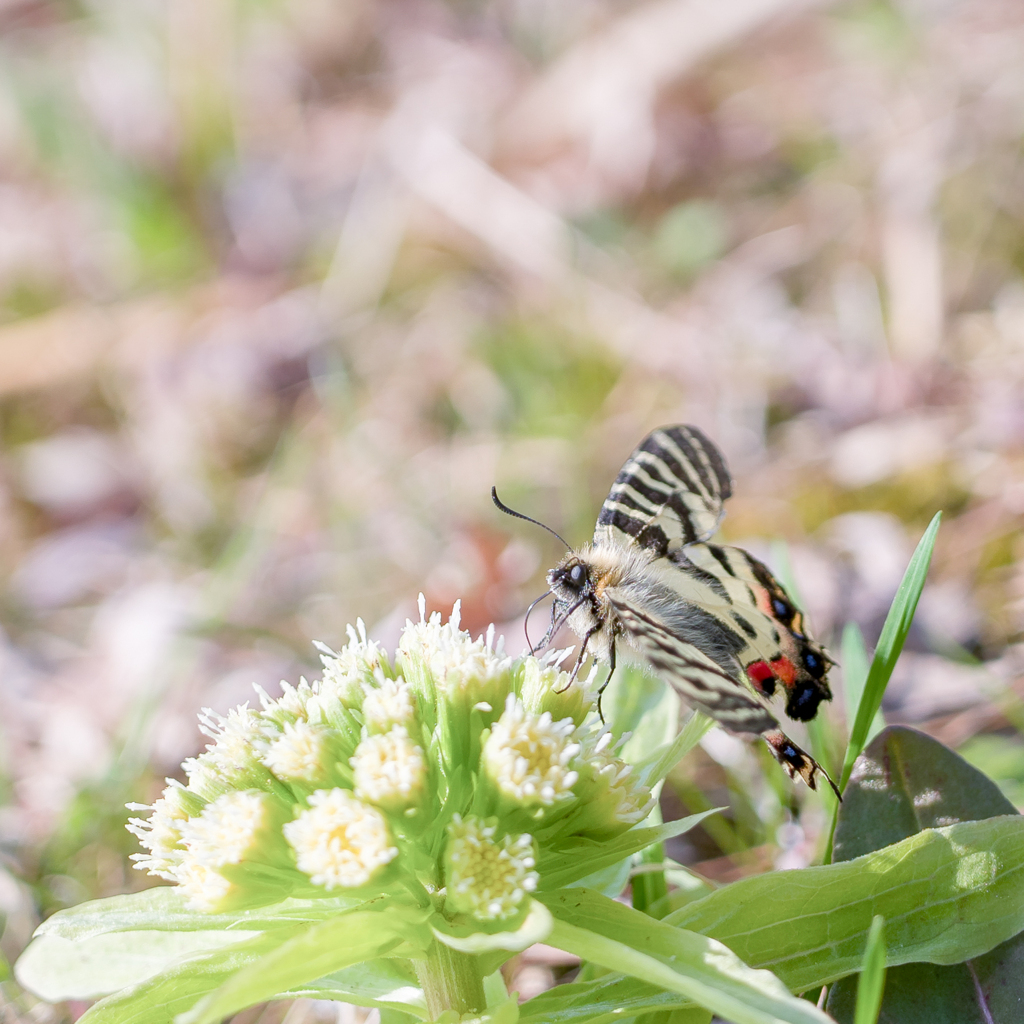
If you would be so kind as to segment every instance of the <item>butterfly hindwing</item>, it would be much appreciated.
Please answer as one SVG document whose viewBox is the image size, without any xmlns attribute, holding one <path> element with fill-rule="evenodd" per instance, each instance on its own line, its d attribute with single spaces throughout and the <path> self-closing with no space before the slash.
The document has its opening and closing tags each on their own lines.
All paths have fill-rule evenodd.
<svg viewBox="0 0 1024 1024">
<path fill-rule="evenodd" d="M 676 689 L 691 706 L 713 718 L 731 731 L 762 734 L 773 755 L 791 778 L 799 775 L 810 788 L 815 789 L 818 772 L 823 774 L 835 790 L 834 783 L 811 756 L 804 751 L 779 729 L 777 720 L 753 693 L 748 693 L 742 681 L 734 678 L 694 646 L 680 641 L 651 610 L 640 607 L 625 596 L 609 589 L 605 593 L 613 608 L 620 624 L 657 674 Z"/>
<path fill-rule="evenodd" d="M 656 557 L 662 557 L 675 547 L 704 540 L 713 534 L 722 517 L 724 502 L 731 494 L 731 479 L 718 448 L 696 427 L 681 425 L 656 430 L 643 440 L 620 471 L 600 512 L 594 536 L 594 546 L 615 544 L 628 545 L 635 544 L 650 551 Z"/>
<path fill-rule="evenodd" d="M 778 726 L 777 720 L 753 693 L 746 692 L 742 682 L 734 678 L 694 645 L 683 642 L 669 629 L 655 612 L 645 608 L 612 588 L 604 591 L 621 625 L 641 653 L 661 677 L 675 686 L 689 703 L 734 731 L 760 733 Z"/>
<path fill-rule="evenodd" d="M 738 657 L 747 679 L 762 694 L 772 698 L 778 689 L 786 696 L 786 715 L 795 720 L 807 721 L 814 717 L 822 700 L 830 700 L 832 695 L 826 678 L 828 659 L 822 648 L 806 635 L 802 614 L 768 568 L 743 549 L 721 545 L 695 544 L 674 556 L 671 561 L 681 572 L 692 578 L 695 574 L 706 582 L 703 603 L 740 631 L 746 642 Z"/>
</svg>

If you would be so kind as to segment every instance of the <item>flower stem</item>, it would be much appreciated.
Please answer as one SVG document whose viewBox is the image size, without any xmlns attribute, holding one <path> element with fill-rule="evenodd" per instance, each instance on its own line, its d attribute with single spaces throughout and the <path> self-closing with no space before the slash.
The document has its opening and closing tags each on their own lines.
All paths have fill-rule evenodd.
<svg viewBox="0 0 1024 1024">
<path fill-rule="evenodd" d="M 457 951 L 436 940 L 432 946 L 425 961 L 414 961 L 418 978 L 425 995 L 428 1012 L 433 1020 L 447 1010 L 453 1010 L 460 1014 L 473 1013 L 482 1014 L 487 1007 L 482 977 L 477 956 Z"/>
</svg>

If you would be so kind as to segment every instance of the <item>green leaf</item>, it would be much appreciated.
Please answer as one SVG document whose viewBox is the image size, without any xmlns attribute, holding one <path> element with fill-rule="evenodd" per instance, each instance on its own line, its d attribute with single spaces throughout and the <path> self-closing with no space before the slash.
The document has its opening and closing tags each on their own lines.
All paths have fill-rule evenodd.
<svg viewBox="0 0 1024 1024">
<path fill-rule="evenodd" d="M 923 733 L 907 727 L 891 726 L 880 732 L 857 761 L 838 816 L 834 836 L 833 861 L 846 861 L 905 839 L 926 829 L 967 820 L 980 820 L 1018 812 L 991 780 L 947 747 Z"/>
<path fill-rule="evenodd" d="M 1016 812 L 995 783 L 951 750 L 923 733 L 903 727 L 889 727 L 877 736 L 856 763 L 835 831 L 835 860 L 843 860 L 943 822 L 958 819 L 989 819 Z M 1024 935 L 1018 935 L 966 963 L 953 965 L 907 964 L 889 969 L 879 1020 L 883 1022 L 981 1024 L 1017 1017 L 1024 994 Z M 831 988 L 828 1005 L 831 1013 L 844 1024 L 855 1020 L 853 978 L 842 979 Z M 973 954 L 965 949 L 960 960 Z"/>
<path fill-rule="evenodd" d="M 881 704 L 884 693 L 910 628 L 921 592 L 924 586 L 941 518 L 940 511 L 933 518 L 916 549 L 896 593 L 883 627 L 859 702 L 846 753 L 839 788 L 844 790 L 854 763 L 866 744 L 870 727 Z"/>
<path fill-rule="evenodd" d="M 1024 945 L 1013 940 L 1013 951 L 1005 952 L 1010 943 L 1005 943 L 989 954 L 955 966 L 915 963 L 889 970 L 883 1002 L 877 1024 L 1001 1024 L 1020 1020 L 1021 1010 L 1019 979 L 1024 969 Z M 827 1009 L 837 1021 L 845 1024 L 854 1020 L 855 993 L 846 978 L 830 989 Z M 900 975 L 898 985 L 893 984 L 896 975 Z"/>
<path fill-rule="evenodd" d="M 90 901 L 55 913 L 37 928 L 36 936 L 57 935 L 65 939 L 78 940 L 105 933 L 134 930 L 153 931 L 216 931 L 233 928 L 254 931 L 287 926 L 304 921 L 324 920 L 366 902 L 365 898 L 335 897 L 320 899 L 288 899 L 280 903 L 253 910 L 229 914 L 211 914 L 189 909 L 178 886 L 158 886 L 137 893 Z"/>
<path fill-rule="evenodd" d="M 737 881 L 671 914 L 666 922 L 720 939 L 750 966 L 771 968 L 793 991 L 810 990 L 860 969 L 872 917 L 884 915 L 888 965 L 920 961 L 950 964 L 985 953 L 1024 928 L 1024 818 L 1014 815 L 929 830 L 849 862 L 767 874 Z"/>
<path fill-rule="evenodd" d="M 409 905 L 396 905 L 391 898 L 369 901 L 373 909 L 337 913 L 329 922 L 293 923 L 267 930 L 249 938 L 229 932 L 206 931 L 194 933 L 198 939 L 229 934 L 239 942 L 195 955 L 185 955 L 165 964 L 161 970 L 100 1000 L 80 1019 L 88 1024 L 166 1024 L 194 1007 L 199 1000 L 223 986 L 230 990 L 242 979 L 248 979 L 245 996 L 255 993 L 244 1005 L 262 1001 L 294 985 L 303 984 L 363 960 L 371 960 L 400 948 L 403 937 L 414 937 L 426 912 Z M 116 939 L 145 942 L 150 934 L 144 930 L 91 936 L 74 943 L 58 935 L 45 935 L 36 941 L 42 944 L 57 942 L 80 946 L 85 967 L 90 950 L 97 942 L 100 953 L 114 959 L 109 946 Z M 291 974 L 282 966 L 304 942 L 312 942 L 318 957 L 305 948 L 301 965 L 290 964 Z M 316 938 L 327 930 L 334 944 L 320 946 Z M 116 961 L 102 965 L 107 974 L 116 970 Z M 252 968 L 259 976 L 259 984 L 251 980 Z M 372 941 L 366 941 L 366 931 L 376 932 Z"/>
<path fill-rule="evenodd" d="M 576 889 L 543 896 L 556 921 L 548 943 L 609 969 L 625 973 L 659 987 L 677 993 L 737 1024 L 765 1024 L 784 1021 L 794 1024 L 824 1024 L 829 1019 L 812 1004 L 791 995 L 784 985 L 768 971 L 751 970 L 718 941 L 668 925 L 589 890 Z"/>
<path fill-rule="evenodd" d="M 277 929 L 271 932 L 265 932 L 246 942 L 204 955 L 176 961 L 155 976 L 105 998 L 93 1005 L 79 1020 L 80 1024 L 170 1024 L 178 1014 L 188 1011 L 198 1000 L 288 939 L 293 930 Z M 300 926 L 293 926 L 294 932 L 300 931 Z"/>
<path fill-rule="evenodd" d="M 657 1011 L 690 1010 L 694 1015 L 694 1024 L 704 1024 L 711 1019 L 708 1011 L 694 1006 L 685 996 L 639 982 L 634 978 L 615 973 L 590 981 L 559 985 L 527 1001 L 520 1007 L 520 1024 L 602 1024 L 627 1020 L 642 1013 Z"/>
<path fill-rule="evenodd" d="M 278 992 L 277 998 L 302 998 L 331 1000 L 380 1009 L 392 1009 L 423 1019 L 427 1017 L 426 1002 L 414 972 L 406 960 L 390 958 L 363 962 L 340 970 L 311 982 Z"/>
<path fill-rule="evenodd" d="M 687 718 L 679 732 L 671 742 L 655 749 L 648 757 L 638 762 L 636 766 L 645 785 L 650 786 L 663 779 L 674 766 L 693 749 L 715 724 L 714 719 L 694 710 Z"/>
<path fill-rule="evenodd" d="M 865 642 L 859 626 L 856 622 L 848 622 L 844 628 L 841 644 L 841 651 L 846 715 L 846 719 L 852 729 L 863 694 L 869 667 L 869 661 Z M 885 725 L 884 717 L 880 707 L 876 712 L 868 731 L 868 743 Z"/>
<path fill-rule="evenodd" d="M 884 939 L 884 919 L 877 914 L 873 919 L 868 936 L 863 968 L 858 980 L 855 1016 L 855 1024 L 877 1024 L 885 979 L 885 965 L 886 955 Z"/>
<path fill-rule="evenodd" d="M 709 815 L 716 813 L 723 808 L 712 809 L 661 825 L 630 830 L 610 841 L 603 842 L 589 839 L 577 839 L 552 849 L 541 849 L 537 868 L 541 877 L 540 891 L 550 891 L 571 885 L 581 879 L 618 863 L 640 850 L 686 832 L 693 828 Z"/>
<path fill-rule="evenodd" d="M 16 977 L 22 986 L 48 1002 L 59 1002 L 69 999 L 94 999 L 140 983 L 155 975 L 180 958 L 191 957 L 252 939 L 260 933 L 241 931 L 208 930 L 192 932 L 131 931 L 95 935 L 86 941 L 76 942 L 54 934 L 40 936 L 30 944 L 17 962 Z"/>
<path fill-rule="evenodd" d="M 360 962 L 375 959 L 394 949 L 403 941 L 419 942 L 425 950 L 431 937 L 425 926 L 430 910 L 392 904 L 348 913 L 306 928 L 286 942 L 247 964 L 227 978 L 189 1013 L 183 1015 L 177 1024 L 213 1024 L 245 1007 L 273 998 L 278 994 Z"/>
</svg>

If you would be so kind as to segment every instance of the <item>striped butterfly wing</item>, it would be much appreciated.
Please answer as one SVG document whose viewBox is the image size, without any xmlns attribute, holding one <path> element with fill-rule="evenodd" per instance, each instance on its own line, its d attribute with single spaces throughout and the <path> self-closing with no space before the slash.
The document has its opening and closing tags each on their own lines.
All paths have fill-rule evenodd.
<svg viewBox="0 0 1024 1024">
<path fill-rule="evenodd" d="M 605 592 L 622 627 L 658 675 L 676 688 L 691 706 L 713 718 L 731 731 L 762 734 L 772 753 L 792 779 L 798 774 L 811 789 L 816 789 L 818 774 L 823 774 L 839 798 L 839 792 L 832 780 L 816 761 L 782 732 L 775 717 L 754 693 L 748 692 L 742 681 L 735 678 L 691 643 L 681 641 L 652 608 L 642 606 L 636 599 L 611 587 Z"/>
<path fill-rule="evenodd" d="M 674 584 L 682 600 L 717 618 L 714 634 L 731 633 L 729 668 L 738 660 L 747 685 L 769 699 L 779 690 L 786 695 L 786 714 L 802 722 L 813 718 L 822 699 L 832 699 L 825 676 L 827 661 L 824 651 L 805 635 L 801 614 L 766 566 L 741 549 L 705 543 L 723 518 L 725 500 L 732 494 L 731 476 L 716 445 L 694 426 L 680 425 L 655 430 L 642 441 L 620 471 L 601 510 L 595 532 L 594 546 L 640 547 L 662 565 L 671 564 L 688 578 Z"/>
<path fill-rule="evenodd" d="M 723 627 L 733 630 L 742 643 L 735 656 L 744 675 L 744 681 L 766 698 L 784 694 L 786 715 L 794 720 L 807 721 L 814 717 L 822 700 L 832 700 L 826 676 L 829 659 L 822 648 L 806 634 L 802 614 L 768 568 L 743 549 L 721 545 L 694 544 L 666 559 L 680 575 L 678 589 L 682 598 L 696 601 L 704 611 L 713 614 Z"/>
<path fill-rule="evenodd" d="M 681 546 L 708 539 L 716 530 L 722 518 L 724 502 L 731 494 L 731 479 L 719 449 L 695 426 L 679 425 L 656 430 L 646 437 L 631 455 L 616 478 L 599 515 L 594 537 L 594 547 L 639 545 L 656 557 L 662 557 Z"/>
</svg>

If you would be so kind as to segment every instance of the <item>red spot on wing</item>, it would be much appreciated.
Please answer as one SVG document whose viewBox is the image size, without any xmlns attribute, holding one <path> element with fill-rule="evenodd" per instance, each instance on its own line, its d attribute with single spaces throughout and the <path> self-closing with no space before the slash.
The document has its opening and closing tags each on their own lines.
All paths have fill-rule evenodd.
<svg viewBox="0 0 1024 1024">
<path fill-rule="evenodd" d="M 796 679 L 797 671 L 796 667 L 790 659 L 784 656 L 772 660 L 770 664 L 771 673 L 789 689 L 794 685 Z"/>
<path fill-rule="evenodd" d="M 772 669 L 764 660 L 755 662 L 748 666 L 746 670 L 748 677 L 759 692 L 765 692 L 765 688 L 764 684 L 769 680 L 773 680 L 775 675 Z"/>
</svg>

